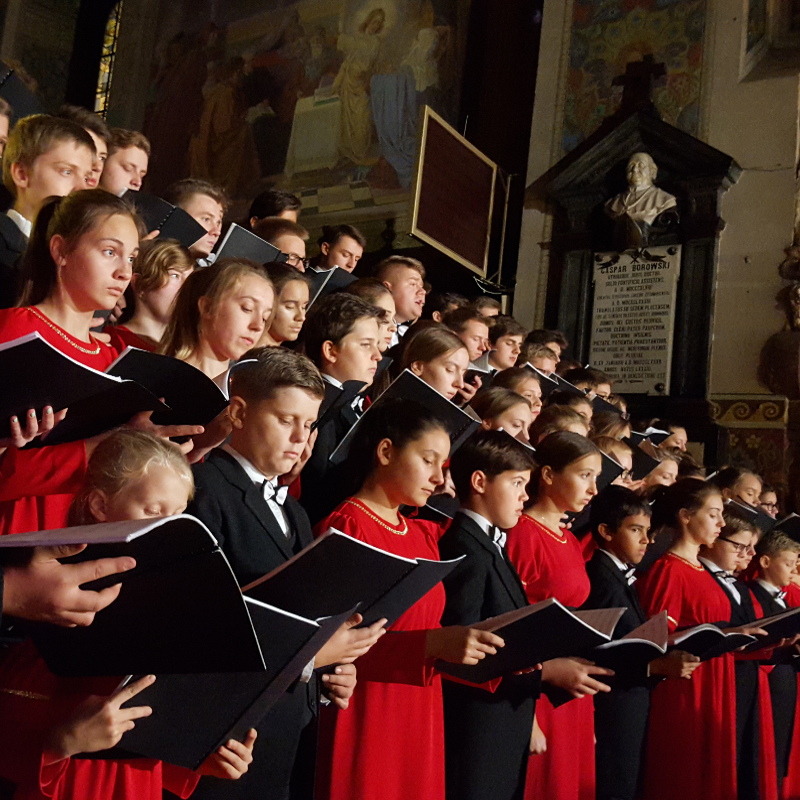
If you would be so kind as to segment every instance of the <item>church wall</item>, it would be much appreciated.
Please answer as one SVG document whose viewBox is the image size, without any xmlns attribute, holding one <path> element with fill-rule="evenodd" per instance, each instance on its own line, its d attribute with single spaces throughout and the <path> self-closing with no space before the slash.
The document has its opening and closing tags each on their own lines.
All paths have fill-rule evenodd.
<svg viewBox="0 0 800 800">
<path fill-rule="evenodd" d="M 628 11 L 630 3 L 574 1 L 545 4 L 527 183 L 533 182 L 595 128 L 602 118 L 615 110 L 620 94 L 609 86 L 614 76 L 623 73 L 625 63 L 649 52 L 666 64 L 668 75 L 665 85 L 654 92 L 654 101 L 662 117 L 732 156 L 744 170 L 739 180 L 723 197 L 722 211 L 725 227 L 720 239 L 712 333 L 709 392 L 711 414 L 730 432 L 731 460 L 750 464 L 776 483 L 786 484 L 788 407 L 784 398 L 775 398 L 755 379 L 759 355 L 766 338 L 783 326 L 783 315 L 775 306 L 775 295 L 781 285 L 776 269 L 793 237 L 797 186 L 795 173 L 798 149 L 798 76 L 785 73 L 761 81 L 746 78 L 757 48 L 748 47 L 747 0 L 719 0 L 715 2 L 645 2 Z M 544 323 L 551 219 L 548 209 L 530 207 L 524 213 L 514 312 L 525 324 L 540 325 Z M 591 13 L 606 15 L 596 26 L 586 21 Z"/>
<path fill-rule="evenodd" d="M 727 225 L 720 241 L 710 380 L 711 394 L 768 394 L 768 390 L 758 384 L 755 373 L 761 348 L 769 335 L 782 328 L 784 317 L 775 307 L 775 295 L 781 284 L 776 269 L 783 257 L 783 249 L 792 243 L 795 213 L 795 170 L 798 142 L 798 75 L 752 81 L 740 80 L 746 32 L 740 11 L 742 3 L 726 0 L 719 7 L 712 23 L 713 52 L 709 53 L 709 89 L 704 109 L 704 140 L 733 156 L 744 170 L 739 182 L 723 198 L 722 215 Z"/>
<path fill-rule="evenodd" d="M 798 79 L 796 75 L 757 81 L 741 80 L 747 30 L 742 0 L 724 0 L 718 3 L 644 3 L 632 11 L 625 11 L 623 2 L 601 4 L 577 0 L 571 3 L 545 5 L 536 105 L 534 112 L 527 183 L 531 183 L 592 131 L 603 117 L 615 109 L 620 92 L 611 88 L 612 77 L 622 73 L 626 62 L 650 51 L 667 65 L 668 76 L 664 86 L 654 92 L 655 104 L 664 118 L 734 157 L 744 170 L 741 180 L 723 197 L 723 214 L 727 227 L 721 236 L 710 376 L 710 394 L 769 393 L 755 380 L 759 352 L 767 337 L 782 326 L 782 314 L 775 309 L 774 295 L 780 286 L 776 271 L 783 249 L 792 242 L 795 210 L 795 167 L 798 143 Z M 543 323 L 550 218 L 546 209 L 530 208 L 524 214 L 515 311 L 528 324 Z M 594 24 L 587 24 L 589 12 L 598 14 Z"/>
</svg>

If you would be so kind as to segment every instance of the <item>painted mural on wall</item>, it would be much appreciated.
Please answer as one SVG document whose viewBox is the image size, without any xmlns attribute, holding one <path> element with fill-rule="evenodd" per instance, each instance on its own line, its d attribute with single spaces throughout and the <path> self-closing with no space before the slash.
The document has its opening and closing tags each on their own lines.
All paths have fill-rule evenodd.
<svg viewBox="0 0 800 800">
<path fill-rule="evenodd" d="M 407 193 L 412 178 L 419 106 L 429 104 L 450 120 L 457 116 L 468 3 L 461 0 L 239 0 L 188 0 L 163 4 L 159 26 L 163 33 L 157 48 L 144 130 L 153 142 L 152 172 L 156 190 L 187 174 L 221 183 L 234 197 L 246 197 L 271 184 L 300 193 L 311 187 L 358 187 L 363 202 L 379 202 L 383 196 Z"/>
<path fill-rule="evenodd" d="M 72 53 L 75 29 L 80 0 L 26 0 L 18 7 L 12 47 L 6 58 L 10 64 L 17 69 L 48 111 L 54 111 L 64 102 L 70 58 Z M 8 2 L 0 2 L 0 20 L 4 31 Z"/>
<path fill-rule="evenodd" d="M 627 62 L 640 60 L 644 54 L 653 54 L 656 60 L 666 65 L 667 75 L 665 84 L 654 89 L 654 102 L 664 120 L 694 135 L 698 132 L 706 0 L 576 0 L 574 7 L 562 141 L 563 152 L 570 151 L 595 130 L 604 118 L 616 110 L 621 96 L 620 89 L 611 87 L 614 77 L 623 74 Z"/>
</svg>

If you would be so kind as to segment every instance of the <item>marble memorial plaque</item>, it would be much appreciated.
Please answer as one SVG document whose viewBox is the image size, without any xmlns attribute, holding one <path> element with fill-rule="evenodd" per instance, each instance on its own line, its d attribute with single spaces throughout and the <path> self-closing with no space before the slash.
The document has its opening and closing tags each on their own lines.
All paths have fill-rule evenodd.
<svg viewBox="0 0 800 800">
<path fill-rule="evenodd" d="M 607 373 L 615 379 L 614 391 L 621 393 L 669 394 L 677 287 L 680 270 L 681 246 L 667 246 L 595 254 L 593 324 L 590 357 L 590 365 Z"/>
</svg>

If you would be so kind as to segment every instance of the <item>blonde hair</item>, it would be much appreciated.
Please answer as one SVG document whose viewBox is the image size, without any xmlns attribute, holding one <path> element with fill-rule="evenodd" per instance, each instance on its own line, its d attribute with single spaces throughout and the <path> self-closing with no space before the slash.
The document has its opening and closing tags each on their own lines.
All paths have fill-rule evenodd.
<svg viewBox="0 0 800 800">
<path fill-rule="evenodd" d="M 159 352 L 180 359 L 185 359 L 195 352 L 201 342 L 201 314 L 199 304 L 200 298 L 207 297 L 210 303 L 209 311 L 213 314 L 225 295 L 233 290 L 242 279 L 248 276 L 258 276 L 274 291 L 273 285 L 263 268 L 255 262 L 244 259 L 227 258 L 198 270 L 188 276 L 176 297 L 173 314 L 161 342 Z"/>
<path fill-rule="evenodd" d="M 147 432 L 132 430 L 118 430 L 98 445 L 89 460 L 84 485 L 75 497 L 69 509 L 68 524 L 72 526 L 97 523 L 90 509 L 89 498 L 94 491 L 99 491 L 110 498 L 118 494 L 126 485 L 143 477 L 154 464 L 171 470 L 186 483 L 191 498 L 194 492 L 193 474 L 187 460 L 177 445 Z"/>
<path fill-rule="evenodd" d="M 165 286 L 168 281 L 169 271 L 171 269 L 183 272 L 193 270 L 196 265 L 188 250 L 175 240 L 169 239 L 156 239 L 142 242 L 133 267 L 133 273 L 137 276 L 135 288 L 137 293 L 145 293 L 157 290 Z"/>
<path fill-rule="evenodd" d="M 88 132 L 76 122 L 44 114 L 37 114 L 21 118 L 11 130 L 3 155 L 3 184 L 16 197 L 17 189 L 12 176 L 11 168 L 14 163 L 19 163 L 29 170 L 38 158 L 63 142 L 71 142 L 88 150 L 94 159 L 96 152 L 94 142 Z"/>
</svg>

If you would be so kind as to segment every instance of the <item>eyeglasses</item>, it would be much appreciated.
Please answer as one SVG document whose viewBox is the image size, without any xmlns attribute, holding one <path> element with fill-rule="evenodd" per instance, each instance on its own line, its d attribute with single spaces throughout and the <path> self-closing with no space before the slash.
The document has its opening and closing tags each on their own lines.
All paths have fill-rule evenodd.
<svg viewBox="0 0 800 800">
<path fill-rule="evenodd" d="M 296 254 L 286 254 L 286 263 L 293 267 L 299 267 L 302 265 L 304 269 L 308 269 L 310 265 L 310 259 L 303 258 Z"/>
<path fill-rule="evenodd" d="M 757 505 L 766 510 L 769 509 L 777 510 L 778 506 L 777 502 L 762 502 Z"/>
<path fill-rule="evenodd" d="M 741 555 L 747 554 L 754 555 L 755 553 L 755 549 L 752 545 L 748 545 L 736 542 L 725 537 L 719 536 L 719 540 L 726 542 L 732 545 L 737 553 Z"/>
</svg>

